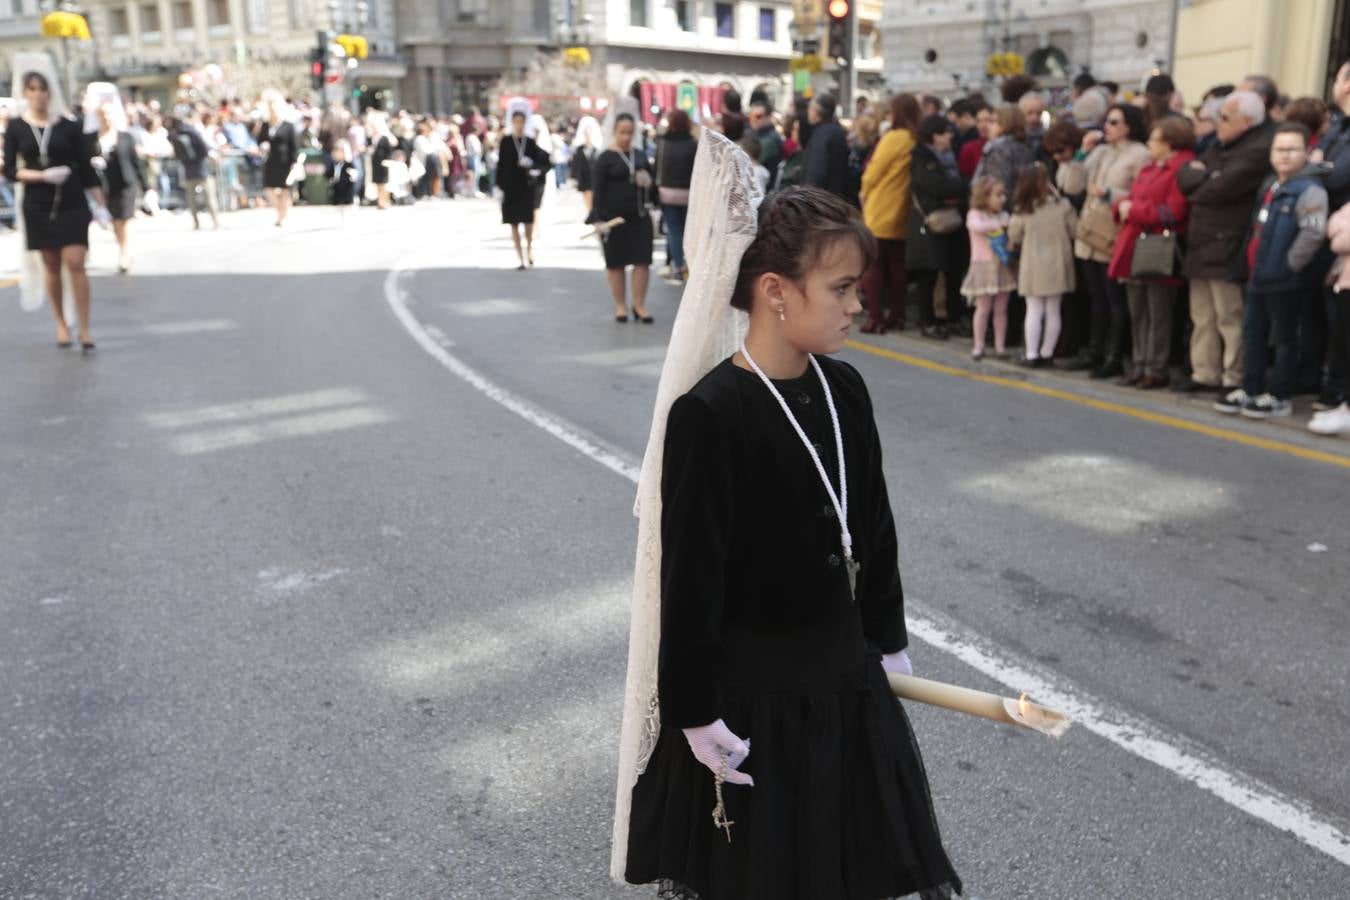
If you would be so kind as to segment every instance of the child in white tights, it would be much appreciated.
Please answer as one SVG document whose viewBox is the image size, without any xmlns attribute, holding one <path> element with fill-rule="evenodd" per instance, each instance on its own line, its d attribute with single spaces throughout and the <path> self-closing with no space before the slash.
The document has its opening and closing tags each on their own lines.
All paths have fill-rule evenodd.
<svg viewBox="0 0 1350 900">
<path fill-rule="evenodd" d="M 1007 313 L 1009 294 L 1016 286 L 1016 281 L 1008 265 L 999 258 L 990 240 L 1005 241 L 1009 215 L 1004 209 L 1006 202 L 1006 190 L 1000 181 L 990 176 L 978 178 L 972 188 L 970 208 L 966 220 L 971 246 L 970 266 L 960 291 L 975 304 L 973 358 L 977 360 L 984 358 L 985 334 L 992 314 L 994 323 L 995 353 L 1000 358 L 1006 358 Z"/>
<path fill-rule="evenodd" d="M 1019 248 L 1018 289 L 1026 302 L 1024 367 L 1038 368 L 1050 365 L 1061 330 L 1061 300 L 1063 294 L 1073 292 L 1075 285 L 1073 242 L 1077 218 L 1072 205 L 1054 190 L 1044 166 L 1037 162 L 1021 172 L 1014 190 L 1013 215 L 1009 225 L 1009 241 Z"/>
</svg>

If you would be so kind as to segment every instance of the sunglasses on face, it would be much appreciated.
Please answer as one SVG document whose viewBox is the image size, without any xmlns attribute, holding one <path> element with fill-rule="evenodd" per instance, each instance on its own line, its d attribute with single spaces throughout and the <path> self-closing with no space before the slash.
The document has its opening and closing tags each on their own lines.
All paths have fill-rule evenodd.
<svg viewBox="0 0 1350 900">
<path fill-rule="evenodd" d="M 1105 124 L 1115 126 L 1119 126 L 1124 124 L 1124 120 L 1119 118 L 1108 118 L 1105 122 Z"/>
</svg>

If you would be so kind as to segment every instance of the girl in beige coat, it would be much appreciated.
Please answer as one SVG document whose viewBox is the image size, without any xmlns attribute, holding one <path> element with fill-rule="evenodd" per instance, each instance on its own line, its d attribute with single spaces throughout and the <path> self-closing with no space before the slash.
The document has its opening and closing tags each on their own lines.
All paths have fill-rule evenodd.
<svg viewBox="0 0 1350 900">
<path fill-rule="evenodd" d="M 1063 182 L 1066 194 L 1085 194 L 1080 224 L 1077 229 L 1074 254 L 1085 262 L 1084 268 L 1090 299 L 1090 342 L 1085 355 L 1065 367 L 1075 369 L 1091 368 L 1094 379 L 1112 377 L 1123 373 L 1122 359 L 1129 328 L 1128 305 L 1123 285 L 1108 278 L 1107 271 L 1119 226 L 1112 213 L 1112 204 L 1129 196 L 1130 188 L 1140 171 L 1151 159 L 1144 144 L 1147 134 L 1143 111 L 1126 104 L 1116 104 L 1108 110 L 1103 132 L 1089 131 L 1084 137 L 1080 149 L 1064 170 Z"/>
<path fill-rule="evenodd" d="M 1073 242 L 1077 218 L 1071 204 L 1057 193 L 1050 184 L 1047 170 L 1041 163 L 1036 163 L 1022 171 L 1017 181 L 1009 232 L 1010 243 L 1019 248 L 1018 291 L 1025 298 L 1026 312 L 1024 324 L 1025 354 L 1021 364 L 1031 368 L 1039 368 L 1049 364 L 1061 332 L 1061 297 L 1075 289 Z"/>
</svg>

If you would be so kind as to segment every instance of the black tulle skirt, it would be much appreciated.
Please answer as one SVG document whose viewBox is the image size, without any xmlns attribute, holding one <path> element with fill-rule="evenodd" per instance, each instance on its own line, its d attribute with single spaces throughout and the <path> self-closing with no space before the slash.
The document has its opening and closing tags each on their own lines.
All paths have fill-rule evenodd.
<svg viewBox="0 0 1350 900">
<path fill-rule="evenodd" d="M 750 741 L 752 753 L 740 769 L 754 776 L 754 787 L 723 786 L 726 816 L 733 821 L 730 841 L 713 823 L 714 779 L 693 756 L 681 731 L 664 727 L 650 762 L 633 790 L 626 879 L 635 884 L 656 883 L 662 897 L 692 900 L 875 900 L 922 892 L 930 896 L 948 896 L 962 887 L 941 843 L 922 760 L 905 712 L 891 691 L 877 653 L 867 650 L 855 606 L 796 630 L 728 635 L 725 657 L 732 659 L 724 686 L 724 721 L 735 734 Z"/>
</svg>

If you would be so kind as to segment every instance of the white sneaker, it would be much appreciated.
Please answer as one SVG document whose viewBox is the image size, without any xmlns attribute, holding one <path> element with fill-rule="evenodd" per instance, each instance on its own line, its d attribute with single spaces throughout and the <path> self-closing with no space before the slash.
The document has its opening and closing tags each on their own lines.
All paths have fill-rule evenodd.
<svg viewBox="0 0 1350 900">
<path fill-rule="evenodd" d="M 1307 426 L 1310 431 L 1317 434 L 1331 436 L 1350 434 L 1350 404 L 1342 403 L 1338 408 L 1318 413 L 1312 417 Z"/>
</svg>

